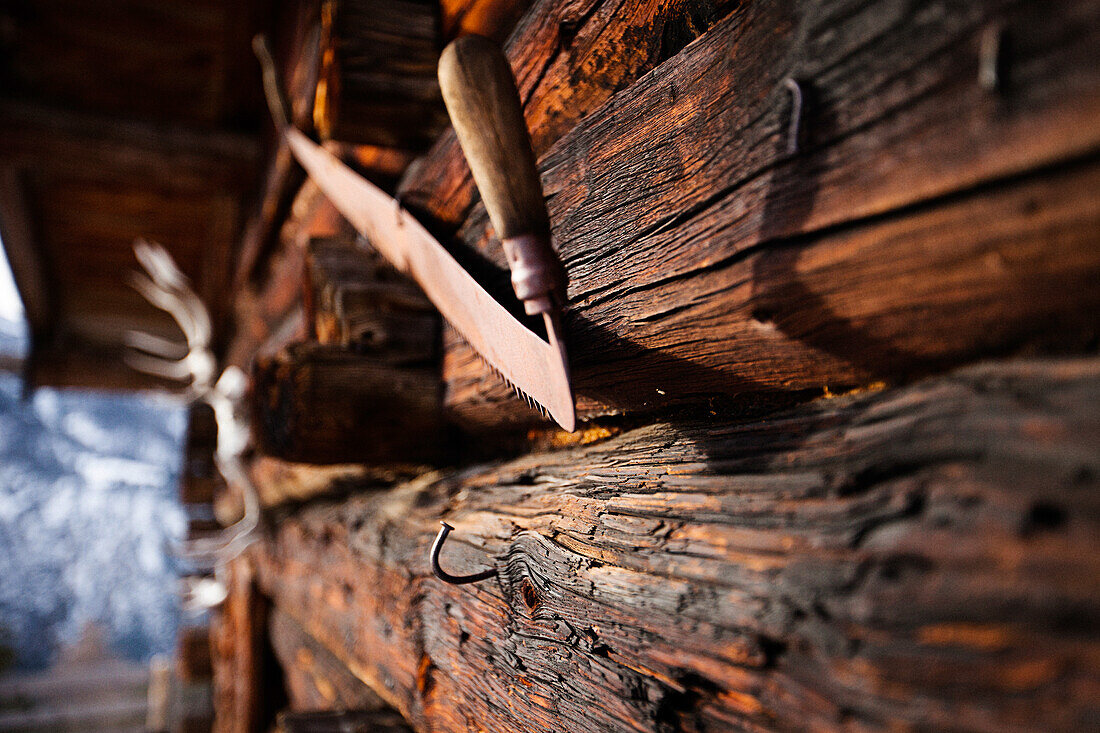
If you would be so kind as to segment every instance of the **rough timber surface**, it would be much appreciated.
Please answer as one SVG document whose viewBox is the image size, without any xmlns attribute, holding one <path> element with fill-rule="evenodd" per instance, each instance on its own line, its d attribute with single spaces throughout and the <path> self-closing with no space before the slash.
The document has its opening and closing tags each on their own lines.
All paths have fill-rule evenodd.
<svg viewBox="0 0 1100 733">
<path fill-rule="evenodd" d="M 744 3 L 668 61 L 615 94 L 540 149 L 540 121 L 527 101 L 556 243 L 570 278 L 568 333 L 581 415 L 641 410 L 715 394 L 810 389 L 897 377 L 1033 344 L 1055 323 L 1064 333 L 1096 332 L 1096 152 L 1100 145 L 1100 68 L 1092 61 L 1100 33 L 1100 10 L 1084 0 L 1045 5 L 1005 2 L 833 2 Z M 447 344 L 448 406 L 471 426 L 527 416 L 457 342 Z M 478 204 L 463 225 L 455 252 L 508 303 L 502 255 Z M 1002 90 L 983 89 L 978 71 L 983 41 L 996 26 L 1005 28 Z M 786 152 L 791 103 L 784 79 L 799 79 L 805 94 L 800 154 Z M 465 214 L 425 206 L 444 229 Z M 527 72 L 516 33 L 510 50 L 523 87 Z M 435 198 L 452 208 L 462 198 L 433 188 Z"/>
<path fill-rule="evenodd" d="M 1083 730 L 1100 717 L 1100 559 L 1095 551 L 1100 526 L 1100 359 L 1080 359 L 983 364 L 893 390 L 824 399 L 762 418 L 650 425 L 604 442 L 420 480 L 391 492 L 361 495 L 338 504 L 313 504 L 283 518 L 250 553 L 262 592 L 421 730 L 627 731 L 648 730 Z M 473 586 L 449 587 L 430 576 L 427 550 L 442 518 L 456 526 L 442 562 L 454 574 L 496 567 L 499 577 Z"/>
<path fill-rule="evenodd" d="M 733 8 L 734 0 L 674 0 L 665 3 L 652 0 L 582 0 L 578 2 L 543 0 L 532 4 L 517 25 L 506 45 L 524 107 L 534 151 L 539 156 L 590 112 L 688 44 Z M 460 225 L 477 197 L 469 170 L 452 129 L 446 131 L 421 162 L 411 168 L 400 187 L 403 202 L 430 215 L 434 222 L 451 233 Z M 473 30 L 484 35 L 494 35 L 475 24 Z"/>
<path fill-rule="evenodd" d="M 321 42 L 324 52 L 313 114 L 319 133 L 324 138 L 402 148 L 426 148 L 445 126 L 446 121 L 434 70 L 442 47 L 440 5 L 432 0 L 332 0 L 323 5 Z"/>
<path fill-rule="evenodd" d="M 284 686 L 287 691 L 290 710 L 297 712 L 324 710 L 384 710 L 388 707 L 373 691 L 357 678 L 329 651 L 309 636 L 296 621 L 279 608 L 273 608 L 269 616 L 267 629 L 275 655 L 284 673 Z"/>
<path fill-rule="evenodd" d="M 215 714 L 214 733 L 251 733 L 261 729 L 265 702 L 263 692 L 263 632 L 267 609 L 256 588 L 254 570 L 247 560 L 237 559 L 228 566 L 228 596 L 214 617 L 211 627 L 211 644 L 213 663 L 213 689 Z"/>
<path fill-rule="evenodd" d="M 252 372 L 251 417 L 256 448 L 263 454 L 288 461 L 327 464 L 355 462 L 378 463 L 422 462 L 437 461 L 443 447 L 438 370 L 431 366 L 390 364 L 334 346 L 298 343 L 269 358 L 257 359 Z"/>
</svg>

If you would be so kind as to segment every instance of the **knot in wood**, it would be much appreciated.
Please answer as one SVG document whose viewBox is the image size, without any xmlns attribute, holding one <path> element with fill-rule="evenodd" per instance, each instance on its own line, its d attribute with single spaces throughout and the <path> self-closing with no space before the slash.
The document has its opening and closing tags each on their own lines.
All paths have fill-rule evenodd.
<svg viewBox="0 0 1100 733">
<path fill-rule="evenodd" d="M 520 597 L 525 605 L 532 614 L 537 610 L 541 603 L 541 598 L 537 589 L 529 577 L 524 577 L 519 584 Z"/>
</svg>

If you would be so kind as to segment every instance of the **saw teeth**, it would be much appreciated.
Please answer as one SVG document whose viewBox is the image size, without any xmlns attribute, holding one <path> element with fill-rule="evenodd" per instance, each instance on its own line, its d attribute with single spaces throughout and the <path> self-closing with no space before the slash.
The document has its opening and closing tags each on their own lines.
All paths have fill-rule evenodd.
<svg viewBox="0 0 1100 733">
<path fill-rule="evenodd" d="M 511 389 L 516 396 L 524 402 L 531 409 L 536 411 L 547 420 L 551 420 L 552 418 L 548 410 L 539 402 L 527 394 L 504 375 L 502 371 L 498 369 L 483 358 L 479 353 L 478 358 L 485 366 Z"/>
</svg>

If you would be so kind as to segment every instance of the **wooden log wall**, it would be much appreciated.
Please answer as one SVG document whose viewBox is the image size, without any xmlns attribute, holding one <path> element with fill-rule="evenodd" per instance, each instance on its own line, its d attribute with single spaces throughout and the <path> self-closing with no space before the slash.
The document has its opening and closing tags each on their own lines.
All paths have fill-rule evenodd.
<svg viewBox="0 0 1100 733">
<path fill-rule="evenodd" d="M 1100 145 L 1100 71 L 1091 60 L 1100 32 L 1095 3 L 942 3 L 937 13 L 909 3 L 778 3 L 743 3 L 674 57 L 628 87 L 589 110 L 577 102 L 578 123 L 546 123 L 541 108 L 578 91 L 570 64 L 532 67 L 533 44 L 518 29 L 510 47 L 540 159 L 555 240 L 569 273 L 569 343 L 581 415 L 662 410 L 680 403 L 706 404 L 712 397 L 842 386 L 902 378 L 983 355 L 1039 346 L 1072 350 L 1094 338 L 1098 327 L 1096 151 Z M 422 202 L 442 230 L 463 222 L 456 247 L 508 301 L 503 256 L 470 192 L 468 174 L 454 144 L 445 136 L 405 184 L 407 201 Z M 455 338 L 446 345 L 445 377 L 451 414 L 468 428 L 506 426 L 529 415 Z M 979 75 L 982 45 L 998 28 L 1004 35 L 1002 88 L 985 89 Z M 788 153 L 791 101 L 787 78 L 797 79 L 804 93 L 799 154 Z M 594 17 L 586 31 L 609 41 L 626 26 L 655 29 L 627 13 L 604 27 Z M 601 81 L 629 59 L 622 53 L 592 76 Z M 523 83 L 538 70 L 539 88 Z"/>
<path fill-rule="evenodd" d="M 334 710 L 382 711 L 389 708 L 367 685 L 353 675 L 339 659 L 307 633 L 298 623 L 283 610 L 276 608 L 270 614 L 268 632 L 275 654 L 283 669 L 290 710 L 294 712 L 305 712 L 321 710 Z"/>
<path fill-rule="evenodd" d="M 259 586 L 274 603 L 422 730 L 626 731 L 631 730 L 1083 730 L 1100 714 L 1100 592 L 1095 544 L 1100 534 L 1100 360 L 1092 359 L 985 364 L 895 390 L 843 396 L 748 420 L 719 419 L 653 424 L 595 445 L 494 464 L 332 504 L 316 504 L 281 519 L 254 555 Z M 471 586 L 448 586 L 430 576 L 427 550 L 442 517 L 457 527 L 441 561 L 455 574 L 496 567 L 499 577 Z"/>
<path fill-rule="evenodd" d="M 240 558 L 229 565 L 226 581 L 228 596 L 211 626 L 211 644 L 213 660 L 213 687 L 215 711 L 214 733 L 250 733 L 264 729 L 266 708 L 271 704 L 270 699 L 277 691 L 264 689 L 264 627 L 269 607 L 256 588 L 254 567 L 247 558 Z"/>
<path fill-rule="evenodd" d="M 410 733 L 411 731 L 400 715 L 393 712 L 355 711 L 322 711 L 307 713 L 283 713 L 278 718 L 278 733 Z"/>
<path fill-rule="evenodd" d="M 271 358 L 258 361 L 252 375 L 254 396 L 252 420 L 254 441 L 263 454 L 291 461 L 334 463 L 353 461 L 400 463 L 414 461 L 429 462 L 438 458 L 443 447 L 438 371 L 430 367 L 390 366 L 338 348 L 319 345 L 297 345 Z"/>
<path fill-rule="evenodd" d="M 266 342 L 253 376 L 258 459 L 251 465 L 269 521 L 247 557 L 292 708 L 370 708 L 357 697 L 365 684 L 420 731 L 1083 730 L 1100 720 L 1100 590 L 1097 567 L 1100 340 L 1100 7 L 1091 2 L 836 0 L 617 2 L 450 0 L 415 12 L 438 12 L 437 42 L 476 29 L 502 39 L 519 83 L 558 248 L 569 277 L 566 329 L 582 429 L 570 437 L 550 428 L 502 385 L 407 285 L 375 261 L 307 182 L 280 227 L 280 248 L 251 271 L 270 273 L 251 297 L 268 325 L 299 309 L 310 344 L 272 340 L 270 324 L 231 351 L 246 361 Z M 416 144 L 344 132 L 326 145 L 389 187 L 503 303 L 514 304 L 502 253 L 450 130 L 408 167 Z M 453 588 L 430 576 L 427 551 L 442 518 L 456 525 L 442 560 L 456 574 L 495 567 L 496 579 Z M 325 98 L 323 133 L 362 129 L 346 95 Z"/>
<path fill-rule="evenodd" d="M 314 121 L 321 135 L 351 142 L 414 149 L 428 146 L 447 124 L 434 71 L 440 50 L 440 4 L 434 0 L 330 0 L 323 5 L 322 42 L 325 49 L 314 112 Z"/>
</svg>

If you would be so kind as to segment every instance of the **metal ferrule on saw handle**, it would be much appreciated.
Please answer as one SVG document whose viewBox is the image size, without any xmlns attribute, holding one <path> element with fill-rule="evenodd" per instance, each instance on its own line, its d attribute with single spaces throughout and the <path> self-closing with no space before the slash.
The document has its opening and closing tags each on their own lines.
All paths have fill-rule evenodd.
<svg viewBox="0 0 1100 733">
<path fill-rule="evenodd" d="M 545 313 L 556 307 L 551 296 L 556 292 L 559 283 L 554 262 L 548 260 L 546 254 L 548 246 L 544 238 L 531 233 L 503 239 L 502 244 L 511 272 L 511 281 L 517 297 L 524 303 L 525 311 L 529 316 Z"/>
</svg>

